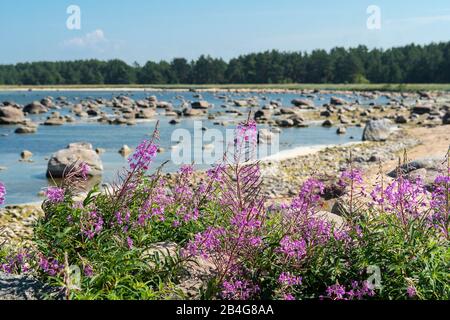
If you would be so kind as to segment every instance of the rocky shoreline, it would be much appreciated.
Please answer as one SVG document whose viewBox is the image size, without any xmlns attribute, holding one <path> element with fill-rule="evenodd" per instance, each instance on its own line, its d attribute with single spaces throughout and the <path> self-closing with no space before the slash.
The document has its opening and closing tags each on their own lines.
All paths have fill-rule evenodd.
<svg viewBox="0 0 450 320">
<path fill-rule="evenodd" d="M 391 161 L 399 157 L 402 152 L 419 144 L 421 140 L 407 133 L 416 128 L 432 128 L 450 123 L 450 92 L 368 92 L 313 90 L 258 90 L 244 89 L 217 90 L 192 90 L 193 101 L 188 101 L 178 95 L 174 101 L 160 101 L 153 95 L 141 100 L 136 100 L 124 94 L 111 99 L 83 99 L 74 104 L 63 97 L 48 97 L 23 106 L 8 100 L 0 104 L 0 124 L 17 125 L 16 134 L 31 134 L 38 130 L 39 124 L 26 119 L 26 115 L 52 113 L 42 125 L 62 125 L 76 119 L 86 119 L 112 125 L 133 125 L 137 119 L 153 119 L 157 113 L 167 116 L 167 121 L 175 125 L 184 118 L 191 117 L 207 118 L 211 120 L 220 115 L 228 115 L 231 121 L 238 116 L 245 116 L 244 110 L 251 110 L 253 117 L 258 123 L 267 125 L 268 129 L 259 129 L 259 143 L 270 143 L 271 135 L 287 127 L 306 127 L 312 122 L 318 122 L 324 126 L 336 128 L 336 134 L 344 134 L 347 126 L 365 126 L 362 143 L 343 146 L 328 147 L 318 151 L 280 160 L 272 159 L 262 161 L 261 168 L 263 175 L 262 194 L 275 201 L 281 201 L 296 195 L 302 182 L 309 176 L 317 176 L 326 181 L 333 181 L 348 164 L 350 157 L 353 164 L 363 170 L 372 169 L 387 161 Z M 8 240 L 13 243 L 30 240 L 32 235 L 32 223 L 41 215 L 40 204 L 8 206 L 0 210 L 0 241 Z M 98 155 L 102 150 L 95 150 L 89 143 L 71 143 L 64 149 L 56 152 L 49 160 L 48 174 L 56 178 L 72 160 L 74 153 L 79 160 L 85 161 L 95 168 L 95 175 L 100 175 L 103 169 Z M 268 100 L 264 94 L 269 93 L 296 93 L 304 97 L 291 100 L 291 106 L 283 106 L 278 100 Z M 212 108 L 212 104 L 204 100 L 201 93 L 208 91 L 213 92 L 216 98 L 224 102 L 221 108 Z M 374 99 L 383 96 L 389 101 L 383 105 L 371 104 L 362 106 L 355 97 Z M 313 102 L 316 96 L 326 94 L 332 95 L 320 105 Z M 245 92 L 253 95 L 240 99 L 230 96 L 234 92 Z M 67 107 L 72 115 L 61 116 L 58 110 Z M 21 156 L 25 161 L 32 156 L 24 150 Z M 123 155 L 127 156 L 132 150 L 124 146 Z M 213 124 L 226 125 L 221 120 Z"/>
<path fill-rule="evenodd" d="M 398 131 L 391 136 L 389 140 L 381 142 L 370 141 L 361 143 L 342 146 L 326 147 L 325 149 L 290 158 L 277 161 L 272 159 L 261 161 L 261 170 L 263 179 L 262 188 L 262 194 L 274 202 L 284 201 L 296 195 L 302 183 L 310 176 L 316 176 L 326 181 L 332 181 L 347 167 L 351 153 L 354 166 L 365 170 L 378 165 L 382 162 L 396 159 L 404 150 L 415 146 L 420 142 L 416 139 L 409 136 L 403 131 Z M 4 230 L 0 234 L 0 242 L 7 241 L 11 243 L 27 242 L 31 241 L 33 224 L 43 213 L 38 202 L 37 204 L 10 205 L 0 210 L 0 229 Z M 200 179 L 204 172 L 198 170 L 197 174 Z M 173 178 L 174 174 L 167 175 Z"/>
</svg>

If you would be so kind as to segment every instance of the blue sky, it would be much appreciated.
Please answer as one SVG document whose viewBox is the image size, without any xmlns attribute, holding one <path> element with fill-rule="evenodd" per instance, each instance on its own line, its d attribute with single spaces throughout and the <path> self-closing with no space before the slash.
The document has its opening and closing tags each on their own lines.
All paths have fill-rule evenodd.
<svg viewBox="0 0 450 320">
<path fill-rule="evenodd" d="M 124 0 L 42 0 L 38 1 L 20 0 L 0 0 L 0 64 L 44 60 L 67 60 L 93 58 L 103 59 L 120 58 L 130 63 L 136 61 L 140 63 L 150 60 L 171 59 L 175 57 L 197 58 L 201 53 L 228 59 L 241 54 L 272 49 L 291 51 L 309 51 L 316 48 L 330 49 L 335 46 L 354 46 L 362 43 L 370 47 L 392 47 L 414 42 L 422 44 L 434 41 L 450 41 L 450 0 L 422 0 L 347 0 L 343 1 L 325 0 L 304 1 L 300 0 Z M 81 30 L 70 30 L 66 27 L 67 7 L 73 4 L 81 8 Z M 369 16 L 366 11 L 369 5 L 377 5 L 381 11 L 381 30 L 369 30 L 365 24 Z"/>
</svg>

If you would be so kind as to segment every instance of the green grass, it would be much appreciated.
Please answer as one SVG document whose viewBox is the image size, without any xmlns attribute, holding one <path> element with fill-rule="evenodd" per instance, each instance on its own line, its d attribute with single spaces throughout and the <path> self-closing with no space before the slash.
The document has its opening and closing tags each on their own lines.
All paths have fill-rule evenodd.
<svg viewBox="0 0 450 320">
<path fill-rule="evenodd" d="M 10 86 L 6 85 L 0 86 L 0 90 L 16 90 L 31 89 L 35 90 L 54 89 L 62 90 L 69 89 L 112 89 L 116 88 L 137 89 L 221 89 L 225 90 L 230 89 L 274 89 L 297 90 L 307 89 L 334 90 L 370 91 L 374 90 L 383 91 L 418 91 L 422 90 L 427 91 L 450 91 L 450 84 L 218 84 L 196 85 L 173 84 L 171 85 L 145 85 L 134 84 L 130 85 L 35 85 L 29 86 L 25 85 L 21 86 Z"/>
</svg>

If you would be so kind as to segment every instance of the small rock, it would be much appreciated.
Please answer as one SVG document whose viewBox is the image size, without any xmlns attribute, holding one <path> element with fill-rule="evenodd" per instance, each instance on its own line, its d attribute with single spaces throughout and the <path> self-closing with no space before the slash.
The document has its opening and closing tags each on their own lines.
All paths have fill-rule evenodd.
<svg viewBox="0 0 450 320">
<path fill-rule="evenodd" d="M 123 145 L 121 149 L 118 152 L 124 157 L 126 157 L 132 153 L 132 149 L 127 145 Z"/>
<path fill-rule="evenodd" d="M 346 132 L 346 128 L 344 127 L 339 127 L 336 132 L 338 134 L 345 134 Z"/>
<path fill-rule="evenodd" d="M 333 126 L 333 122 L 330 120 L 329 119 L 325 120 L 322 124 L 322 126 L 326 127 L 330 127 Z"/>
<path fill-rule="evenodd" d="M 23 160 L 27 160 L 31 158 L 33 155 L 33 153 L 27 150 L 23 150 L 20 155 Z"/>
</svg>

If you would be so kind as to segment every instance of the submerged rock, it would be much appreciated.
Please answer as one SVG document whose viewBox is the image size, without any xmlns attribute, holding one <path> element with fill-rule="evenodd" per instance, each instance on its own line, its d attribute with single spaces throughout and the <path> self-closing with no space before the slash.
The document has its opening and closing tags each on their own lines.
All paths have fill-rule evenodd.
<svg viewBox="0 0 450 320">
<path fill-rule="evenodd" d="M 338 134 L 345 134 L 346 132 L 346 128 L 344 127 L 338 127 L 337 131 L 335 132 Z"/>
<path fill-rule="evenodd" d="M 0 124 L 18 124 L 24 121 L 24 115 L 23 111 L 19 108 L 14 106 L 7 106 L 5 107 L 0 107 Z"/>
<path fill-rule="evenodd" d="M 25 151 L 22 151 L 20 155 L 23 160 L 27 160 L 31 158 L 33 155 L 33 153 L 27 150 L 23 150 Z"/>
<path fill-rule="evenodd" d="M 36 133 L 37 131 L 37 126 L 33 124 L 26 124 L 28 125 L 21 126 L 17 128 L 16 127 L 15 133 L 18 134 L 29 134 Z"/>
<path fill-rule="evenodd" d="M 345 99 L 337 97 L 331 97 L 330 100 L 330 104 L 333 105 L 345 105 L 349 103 L 345 100 Z"/>
<path fill-rule="evenodd" d="M 192 109 L 187 109 L 183 110 L 183 115 L 186 116 L 200 116 L 204 115 L 205 110 L 201 109 L 194 109 L 190 108 Z"/>
<path fill-rule="evenodd" d="M 200 100 L 202 101 L 196 101 L 191 103 L 191 107 L 194 109 L 207 109 L 211 106 L 210 105 L 207 101 Z"/>
<path fill-rule="evenodd" d="M 310 108 L 314 108 L 315 106 L 313 101 L 305 99 L 293 99 L 291 102 L 294 106 L 299 107 L 303 107 L 305 106 Z"/>
<path fill-rule="evenodd" d="M 118 152 L 124 157 L 125 157 L 131 154 L 132 153 L 132 149 L 127 145 L 123 145 L 119 151 Z"/>
<path fill-rule="evenodd" d="M 40 114 L 48 112 L 48 111 L 47 107 L 43 105 L 39 102 L 37 101 L 35 101 L 27 105 L 23 108 L 23 112 L 25 112 L 29 114 Z"/>
</svg>

